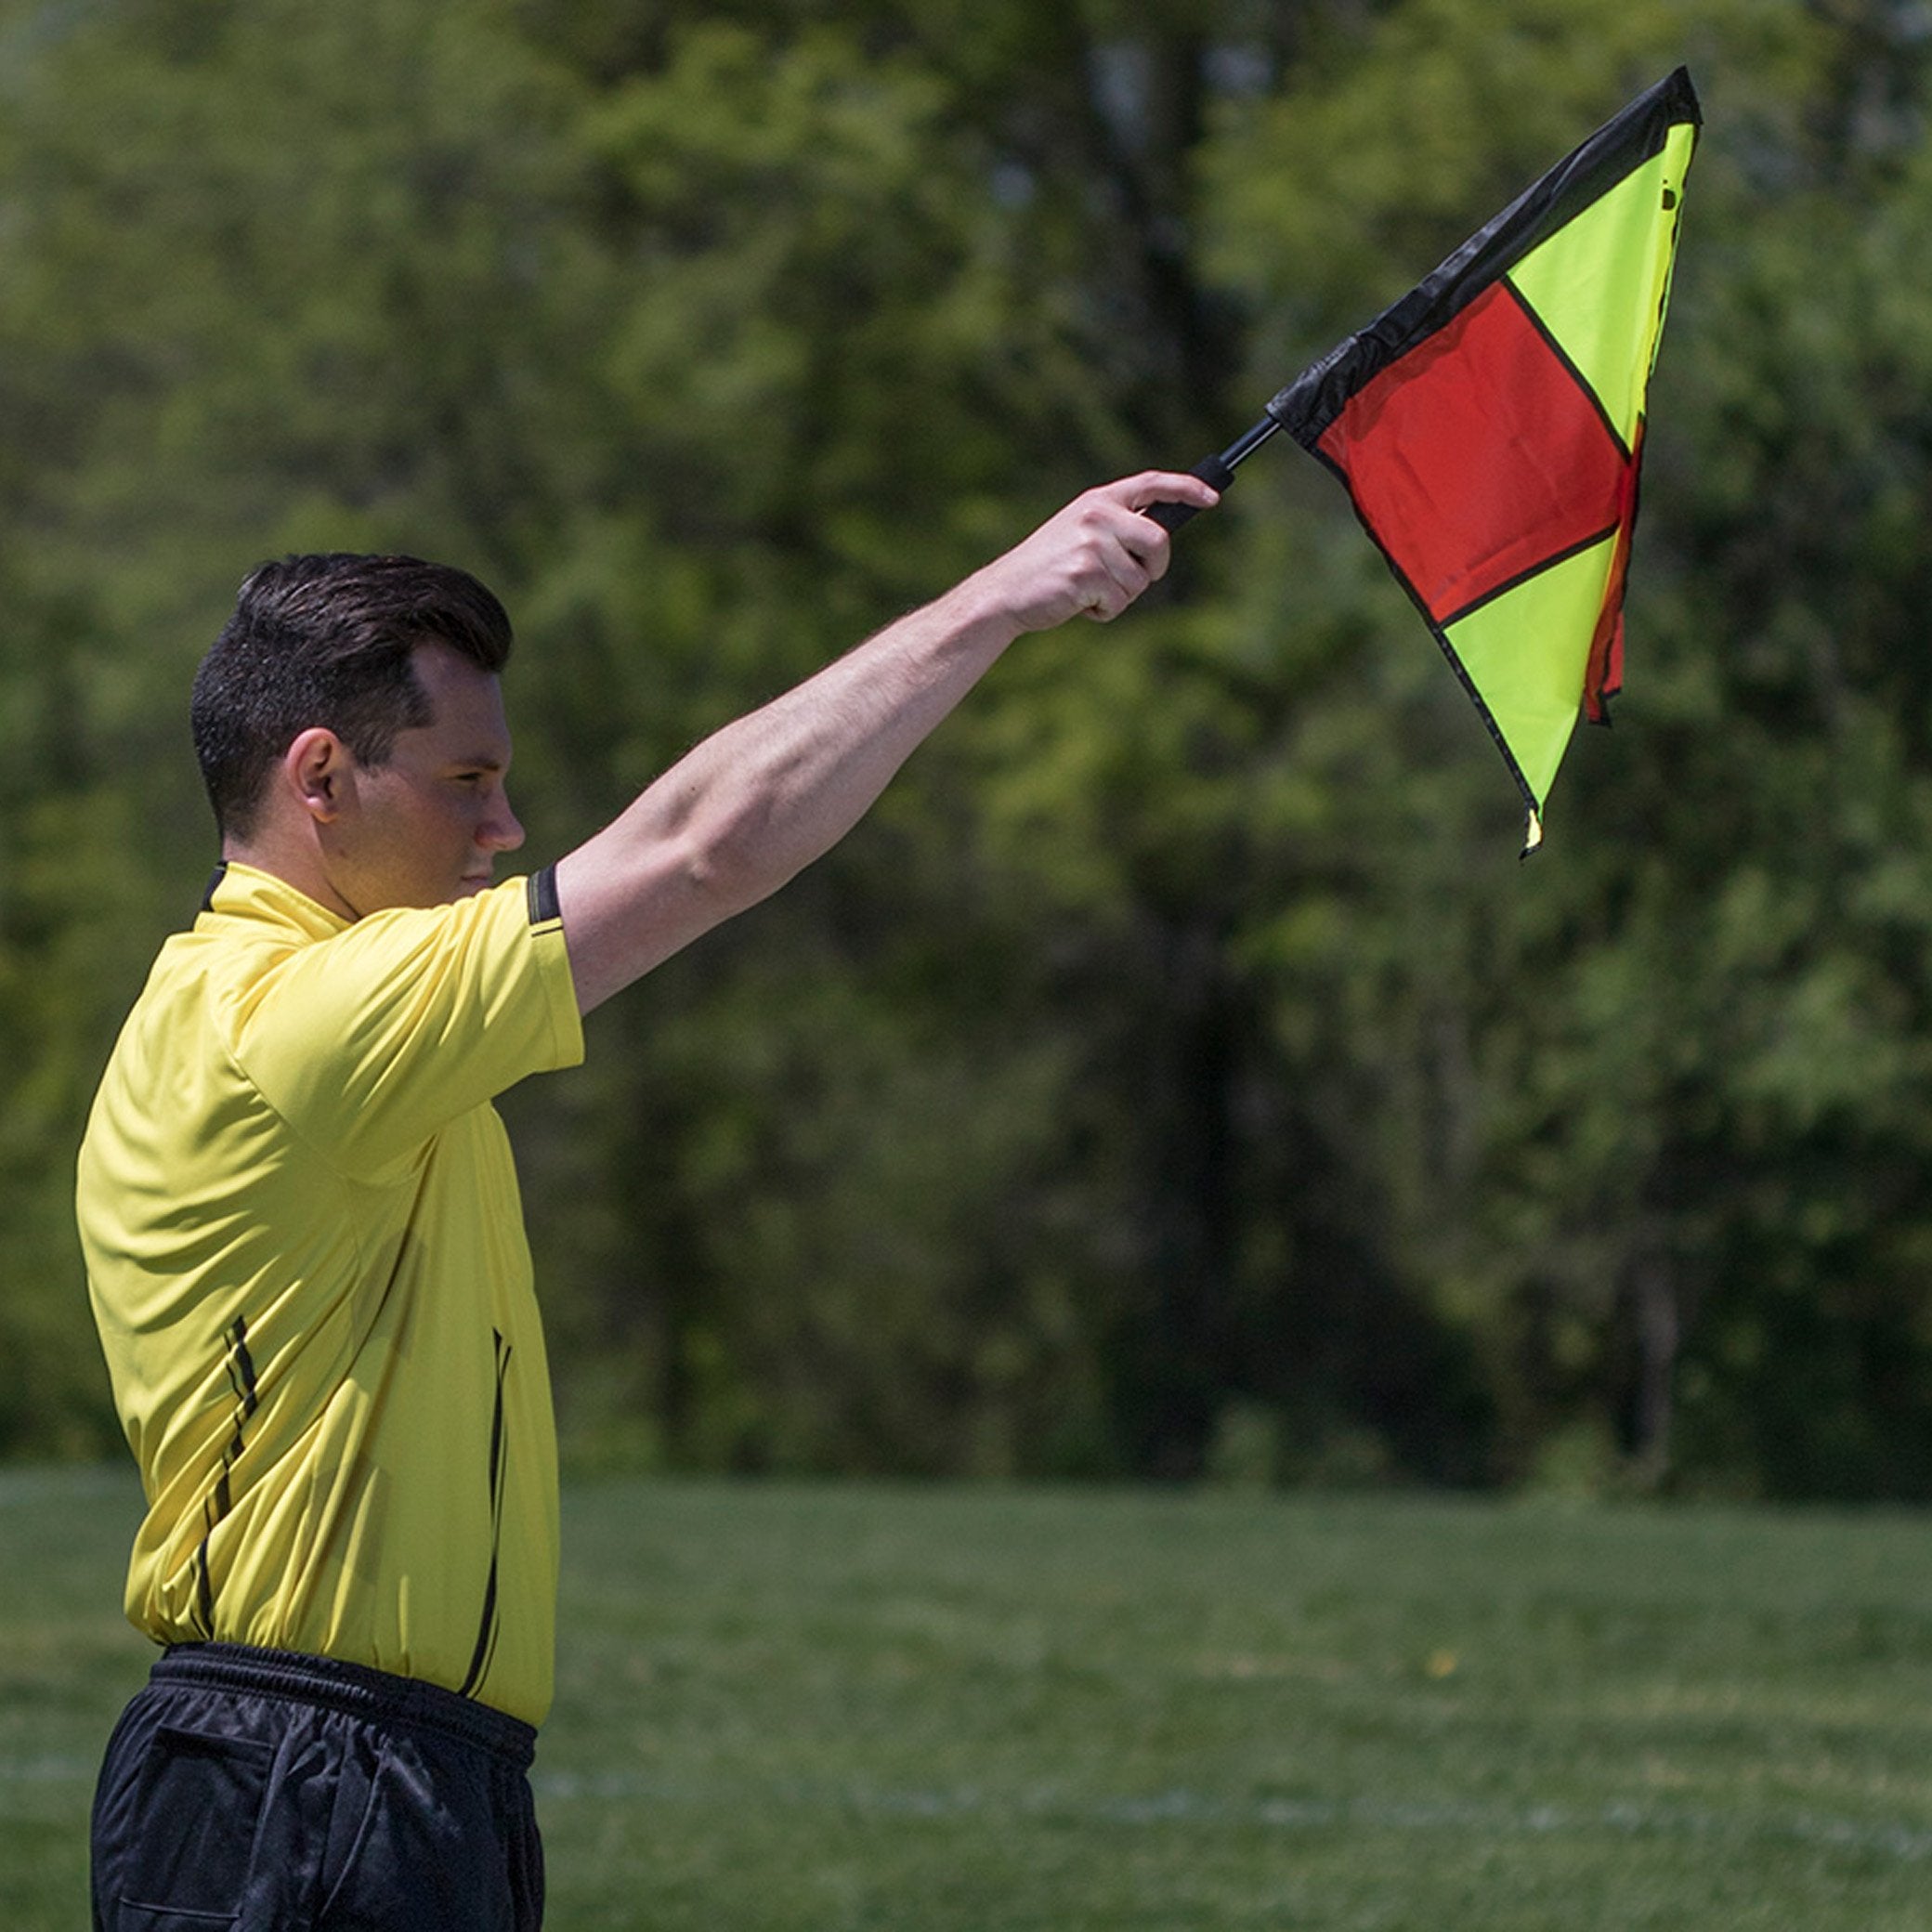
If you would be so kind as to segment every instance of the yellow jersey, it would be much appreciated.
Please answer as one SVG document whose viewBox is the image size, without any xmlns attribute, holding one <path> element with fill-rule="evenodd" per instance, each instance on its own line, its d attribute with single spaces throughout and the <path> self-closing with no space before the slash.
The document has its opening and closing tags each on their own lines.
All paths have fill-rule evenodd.
<svg viewBox="0 0 1932 1932">
<path fill-rule="evenodd" d="M 578 1064 L 583 1038 L 550 873 L 512 881 L 456 904 L 343 920 L 269 874 L 233 864 L 221 870 L 194 928 L 167 941 L 119 1038 L 97 1096 L 78 1162 L 77 1210 L 92 1301 L 119 1411 L 149 1504 L 129 1564 L 125 1608 L 135 1625 L 161 1643 L 221 1640 L 327 1656 L 433 1682 L 537 1724 L 552 1701 L 557 1544 L 556 1457 L 548 1374 L 514 1162 L 492 1097 L 530 1073 Z"/>
</svg>

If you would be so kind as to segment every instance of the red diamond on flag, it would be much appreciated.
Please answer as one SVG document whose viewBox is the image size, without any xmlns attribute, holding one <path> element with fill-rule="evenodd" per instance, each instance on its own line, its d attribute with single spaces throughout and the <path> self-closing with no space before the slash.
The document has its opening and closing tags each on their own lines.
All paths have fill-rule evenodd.
<svg viewBox="0 0 1932 1932">
<path fill-rule="evenodd" d="M 1363 521 L 1433 620 L 1445 625 L 1483 598 L 1618 528 L 1626 506 L 1630 460 L 1583 383 L 1544 335 L 1508 283 L 1498 281 L 1419 346 L 1359 389 L 1318 441 L 1321 451 L 1346 477 Z"/>
</svg>

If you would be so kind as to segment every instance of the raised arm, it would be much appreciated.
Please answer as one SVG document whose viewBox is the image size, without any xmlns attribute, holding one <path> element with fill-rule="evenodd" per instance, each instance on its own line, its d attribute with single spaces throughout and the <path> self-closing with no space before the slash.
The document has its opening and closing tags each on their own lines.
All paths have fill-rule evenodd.
<svg viewBox="0 0 1932 1932">
<path fill-rule="evenodd" d="M 1077 615 L 1110 620 L 1167 570 L 1168 534 L 1141 511 L 1159 502 L 1210 507 L 1216 493 L 1192 476 L 1148 472 L 1085 492 L 1013 548 L 931 604 L 902 618 L 788 693 L 713 734 L 648 787 L 617 820 L 557 864 L 558 894 L 580 1008 L 586 1012 L 720 922 L 764 898 L 838 842 L 868 809 L 903 763 L 1021 633 L 1051 628 Z"/>
</svg>

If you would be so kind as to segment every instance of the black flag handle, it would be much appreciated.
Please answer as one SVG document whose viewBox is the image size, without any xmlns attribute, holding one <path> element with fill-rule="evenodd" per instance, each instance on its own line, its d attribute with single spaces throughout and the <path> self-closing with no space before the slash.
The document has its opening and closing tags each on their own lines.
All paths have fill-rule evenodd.
<svg viewBox="0 0 1932 1932">
<path fill-rule="evenodd" d="M 1263 417 L 1225 450 L 1194 464 L 1190 473 L 1221 493 L 1233 483 L 1235 467 L 1280 428 L 1280 424 L 1271 413 Z M 1142 513 L 1172 533 L 1200 513 L 1194 504 L 1163 503 L 1149 506 Z"/>
<path fill-rule="evenodd" d="M 1201 512 L 1192 503 L 1163 502 L 1149 506 L 1142 513 L 1172 533 Z M 1218 491 L 1224 491 L 1234 479 L 1234 472 L 1223 457 L 1217 455 L 1206 458 L 1192 467 L 1190 474 L 1206 482 Z"/>
</svg>

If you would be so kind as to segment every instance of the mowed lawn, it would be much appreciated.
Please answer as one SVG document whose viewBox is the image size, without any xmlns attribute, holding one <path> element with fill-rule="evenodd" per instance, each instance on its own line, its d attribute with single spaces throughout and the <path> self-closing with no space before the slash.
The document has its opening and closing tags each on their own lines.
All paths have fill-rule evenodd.
<svg viewBox="0 0 1932 1932">
<path fill-rule="evenodd" d="M 551 1927 L 1078 1932 L 1078 1928 L 1731 1928 L 1861 1932 L 1932 1926 L 1932 1518 L 1888 1514 L 1580 1508 L 1472 1500 L 620 1482 L 568 1489 L 559 1698 L 536 1769 L 550 1856 Z M 134 1493 L 119 1474 L 0 1470 L 0 1929 L 31 1932 L 85 1926 L 85 1816 L 100 1742 L 147 1658 L 117 1611 Z"/>
</svg>

